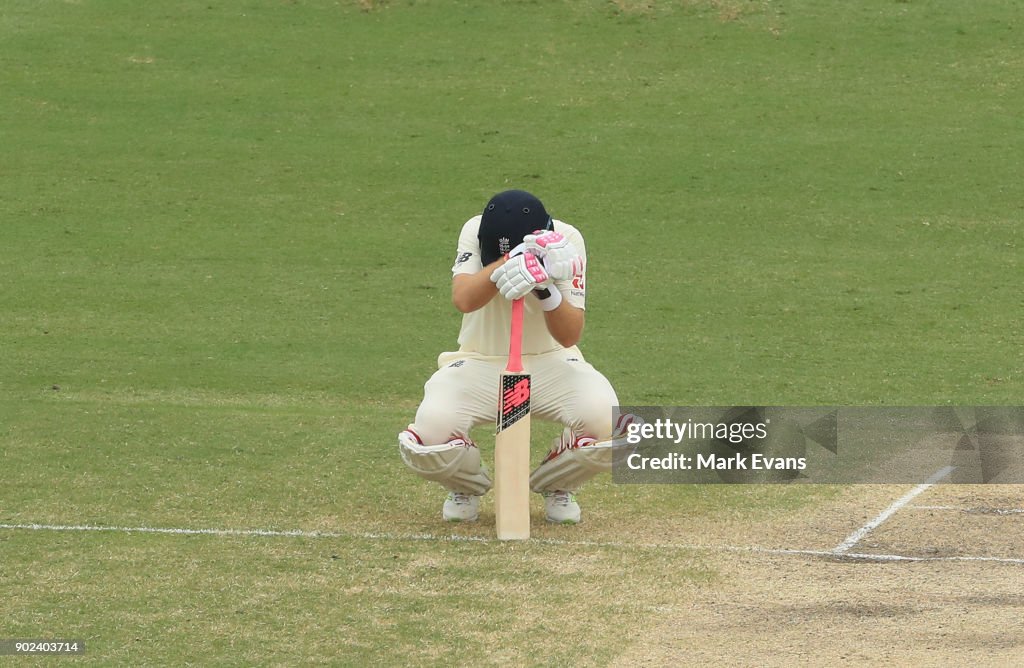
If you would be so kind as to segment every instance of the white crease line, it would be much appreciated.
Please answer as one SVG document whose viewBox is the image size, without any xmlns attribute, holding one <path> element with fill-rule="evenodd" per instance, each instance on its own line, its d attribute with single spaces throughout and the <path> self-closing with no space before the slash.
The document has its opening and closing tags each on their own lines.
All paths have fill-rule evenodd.
<svg viewBox="0 0 1024 668">
<path fill-rule="evenodd" d="M 135 527 L 83 525 L 53 525 L 32 523 L 34 524 L 0 524 L 0 529 L 45 531 L 142 533 L 159 534 L 188 535 L 241 536 L 326 538 L 346 538 L 355 536 L 341 533 L 292 530 L 234 529 L 203 529 L 181 528 Z M 372 537 L 370 533 L 364 537 Z"/>
<path fill-rule="evenodd" d="M 886 562 L 992 562 L 1024 565 L 1024 558 L 975 556 L 950 556 L 918 557 L 902 555 L 862 553 L 853 553 L 849 552 L 837 553 L 832 550 L 802 550 L 768 549 L 753 547 L 746 550 L 748 551 L 773 554 L 782 554 L 816 556 L 830 558 L 834 560 L 848 560 Z"/>
<path fill-rule="evenodd" d="M 368 540 L 446 542 L 465 542 L 491 544 L 507 544 L 493 537 L 423 534 L 361 533 L 350 533 L 322 531 L 248 529 L 214 529 L 105 526 L 87 525 L 56 525 L 32 523 L 28 524 L 0 524 L 0 530 L 52 531 L 61 532 L 101 532 L 238 537 L 271 537 L 328 538 Z M 766 554 L 770 555 L 823 557 L 828 559 L 885 562 L 992 562 L 1024 565 L 1024 558 L 1013 558 L 974 556 L 916 557 L 900 555 L 839 552 L 832 550 L 789 549 L 748 546 L 668 544 L 664 543 L 631 543 L 608 541 L 576 541 L 553 538 L 533 538 L 528 543 L 545 545 L 625 549 L 654 549 Z"/>
<path fill-rule="evenodd" d="M 1005 515 L 1024 514 L 1024 509 L 1013 508 L 1009 509 L 982 507 L 941 506 L 915 505 L 906 507 L 907 510 L 956 511 L 973 514 L 984 514 Z"/>
<path fill-rule="evenodd" d="M 956 469 L 952 466 L 948 466 L 937 471 L 928 479 L 894 502 L 881 513 L 869 522 L 851 534 L 831 551 L 836 554 L 842 554 L 847 552 L 868 534 L 882 524 L 917 496 L 930 488 L 939 481 L 946 477 Z"/>
</svg>

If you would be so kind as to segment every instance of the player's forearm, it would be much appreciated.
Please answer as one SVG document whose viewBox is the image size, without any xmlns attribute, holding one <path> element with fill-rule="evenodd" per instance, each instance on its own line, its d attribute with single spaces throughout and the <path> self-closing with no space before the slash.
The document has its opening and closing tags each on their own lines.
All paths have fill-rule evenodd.
<svg viewBox="0 0 1024 668">
<path fill-rule="evenodd" d="M 570 347 L 577 344 L 582 336 L 585 320 L 585 310 L 572 306 L 567 301 L 562 301 L 557 308 L 550 311 L 545 311 L 544 316 L 548 331 L 556 341 L 564 347 Z"/>
<path fill-rule="evenodd" d="M 462 313 L 469 313 L 477 310 L 487 304 L 498 292 L 496 285 L 490 279 L 491 273 L 499 266 L 504 263 L 504 258 L 499 260 L 485 267 L 480 271 L 474 274 L 460 274 L 453 277 L 452 290 L 452 301 L 455 307 Z"/>
</svg>

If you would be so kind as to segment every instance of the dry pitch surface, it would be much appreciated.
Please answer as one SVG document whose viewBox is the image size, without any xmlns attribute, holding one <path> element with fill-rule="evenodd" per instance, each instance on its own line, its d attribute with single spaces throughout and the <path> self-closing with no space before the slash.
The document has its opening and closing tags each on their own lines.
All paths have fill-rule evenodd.
<svg viewBox="0 0 1024 668">
<path fill-rule="evenodd" d="M 764 666 L 813 665 L 1020 666 L 1024 646 L 1024 486 L 936 485 L 852 485 L 817 509 L 769 516 L 757 524 L 742 517 L 711 523 L 698 516 L 682 521 L 636 523 L 617 539 L 584 540 L 568 527 L 540 531 L 537 541 L 567 553 L 605 548 L 641 551 L 667 568 L 692 566 L 695 557 L 715 563 L 715 583 L 671 589 L 658 587 L 654 624 L 648 617 L 633 637 L 637 640 L 614 659 L 613 666 L 703 665 Z M 372 541 L 493 541 L 479 533 L 463 533 L 467 525 L 453 535 L 362 534 L 244 530 L 226 532 L 195 529 L 104 529 L 179 534 L 204 533 L 257 536 L 355 537 Z M 87 527 L 39 527 L 38 531 L 82 531 Z M 580 655 L 580 664 L 595 665 L 592 660 Z M 594 512 L 590 522 L 600 522 L 600 512 Z"/>
<path fill-rule="evenodd" d="M 733 532 L 722 526 L 718 535 L 706 535 L 706 549 L 719 549 L 731 556 L 721 561 L 722 587 L 693 590 L 691 600 L 665 613 L 662 624 L 643 630 L 644 640 L 616 662 L 618 666 L 697 665 L 777 666 L 810 665 L 1020 666 L 1024 654 L 1024 491 L 1018 486 L 935 485 L 921 491 L 840 554 L 832 554 L 909 492 L 906 486 L 852 486 L 828 508 L 788 523 Z M 763 549 L 733 549 L 756 545 Z"/>
</svg>

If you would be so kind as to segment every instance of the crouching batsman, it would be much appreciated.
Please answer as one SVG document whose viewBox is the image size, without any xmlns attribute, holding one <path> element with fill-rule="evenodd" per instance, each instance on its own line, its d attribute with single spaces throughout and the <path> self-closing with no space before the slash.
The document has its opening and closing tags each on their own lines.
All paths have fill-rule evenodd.
<svg viewBox="0 0 1024 668">
<path fill-rule="evenodd" d="M 425 384 L 424 396 L 412 424 L 398 435 L 399 450 L 406 465 L 419 475 L 440 484 L 449 491 L 441 512 L 446 521 L 476 521 L 479 515 L 479 500 L 493 485 L 470 433 L 475 426 L 496 424 L 499 378 L 508 358 L 512 300 L 525 297 L 522 342 L 523 366 L 532 376 L 532 416 L 564 425 L 563 432 L 530 477 L 530 489 L 544 497 L 547 521 L 568 524 L 580 523 L 581 513 L 575 494 L 584 483 L 599 473 L 611 470 L 613 437 L 622 435 L 631 416 L 624 416 L 612 425 L 612 407 L 619 403 L 610 382 L 584 359 L 577 345 L 584 327 L 586 266 L 585 243 L 577 228 L 550 217 L 539 199 L 524 191 L 512 190 L 494 195 L 481 214 L 470 218 L 461 229 L 453 270 L 452 301 L 463 316 L 457 351 L 440 354 L 437 370 Z"/>
</svg>

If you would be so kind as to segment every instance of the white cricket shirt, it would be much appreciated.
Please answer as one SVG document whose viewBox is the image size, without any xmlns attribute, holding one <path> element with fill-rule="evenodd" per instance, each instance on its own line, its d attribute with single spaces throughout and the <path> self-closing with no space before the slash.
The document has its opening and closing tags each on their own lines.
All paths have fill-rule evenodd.
<svg viewBox="0 0 1024 668">
<path fill-rule="evenodd" d="M 498 294 L 480 309 L 463 315 L 461 330 L 458 339 L 461 352 L 492 356 L 504 356 L 508 354 L 511 317 L 511 302 Z M 542 310 L 536 297 L 531 293 L 524 298 L 523 354 L 538 354 L 563 348 L 548 332 Z M 553 220 L 553 229 L 563 235 L 573 244 L 584 260 L 584 268 L 581 273 L 568 280 L 555 281 L 554 286 L 562 293 L 563 299 L 571 305 L 585 309 L 585 287 L 586 253 L 583 237 L 575 227 L 558 220 Z M 478 234 L 482 216 L 478 215 L 465 222 L 460 235 L 455 263 L 452 269 L 453 275 L 477 273 L 483 268 L 482 264 Z"/>
</svg>

